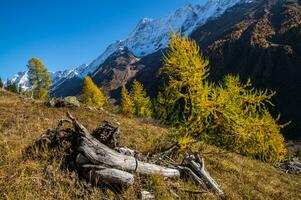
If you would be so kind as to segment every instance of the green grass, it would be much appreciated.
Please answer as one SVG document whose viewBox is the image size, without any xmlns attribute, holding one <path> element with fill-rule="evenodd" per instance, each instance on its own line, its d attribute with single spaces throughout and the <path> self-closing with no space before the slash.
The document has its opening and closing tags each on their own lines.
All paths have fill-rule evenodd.
<svg viewBox="0 0 301 200">
<path fill-rule="evenodd" d="M 63 118 L 68 110 L 85 126 L 91 131 L 95 128 L 104 120 L 111 121 L 121 126 L 121 144 L 128 147 L 138 150 L 143 153 L 149 152 L 171 144 L 170 137 L 172 131 L 158 126 L 151 121 L 145 121 L 137 119 L 131 119 L 101 111 L 93 111 L 83 108 L 52 108 L 45 106 L 43 102 L 27 100 L 8 92 L 0 91 L 0 199 L 102 199 L 136 199 L 141 189 L 152 191 L 157 195 L 157 199 L 175 199 L 170 191 L 171 189 L 183 199 L 220 199 L 212 193 L 194 196 L 182 191 L 181 189 L 201 189 L 193 184 L 179 180 L 165 180 L 157 176 L 147 177 L 136 177 L 135 185 L 127 189 L 121 194 L 116 194 L 108 189 L 102 190 L 86 185 L 83 181 L 79 181 L 76 173 L 61 169 L 62 157 L 55 152 L 46 152 L 39 159 L 25 158 L 22 151 L 46 130 L 56 126 L 59 119 Z M 199 142 L 193 145 L 191 148 L 204 156 L 208 170 L 221 186 L 225 193 L 225 199 L 296 199 L 301 199 L 301 176 L 285 174 L 269 164 L 254 160 Z M 182 151 L 172 157 L 179 162 L 185 156 Z"/>
</svg>

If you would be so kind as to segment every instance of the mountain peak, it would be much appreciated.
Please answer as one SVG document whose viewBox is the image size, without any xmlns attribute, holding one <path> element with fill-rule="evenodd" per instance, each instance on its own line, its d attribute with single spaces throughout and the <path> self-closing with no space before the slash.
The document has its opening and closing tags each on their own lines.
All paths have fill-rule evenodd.
<svg viewBox="0 0 301 200">
<path fill-rule="evenodd" d="M 88 65 L 81 66 L 71 70 L 53 73 L 55 75 L 57 74 L 66 79 L 75 77 L 75 76 L 81 79 L 87 75 L 91 74 L 113 54 L 126 49 L 130 51 L 137 57 L 144 57 L 168 46 L 170 35 L 170 31 L 173 31 L 174 33 L 181 32 L 185 35 L 188 35 L 199 26 L 203 25 L 211 18 L 219 16 L 229 8 L 233 6 L 237 3 L 248 0 L 209 0 L 205 5 L 197 4 L 198 5 L 189 4 L 172 12 L 165 16 L 156 19 L 142 18 L 135 28 L 126 39 L 117 41 L 108 46 L 104 53 L 94 60 Z M 61 78 L 55 79 L 53 79 L 60 83 Z M 20 75 L 14 80 L 19 80 L 21 76 Z"/>
<path fill-rule="evenodd" d="M 140 24 L 144 24 L 148 23 L 152 21 L 152 19 L 146 17 L 142 19 L 139 23 Z"/>
<path fill-rule="evenodd" d="M 106 60 L 109 56 L 122 47 L 126 47 L 133 52 L 135 56 L 142 57 L 155 52 L 163 48 L 167 47 L 169 40 L 169 35 L 170 31 L 176 32 L 181 32 L 186 35 L 188 35 L 197 27 L 204 24 L 209 18 L 220 16 L 224 11 L 233 6 L 237 3 L 247 1 L 245 0 L 210 0 L 204 5 L 199 4 L 195 5 L 191 4 L 187 4 L 187 5 L 174 11 L 167 15 L 156 19 L 152 19 L 146 18 L 141 19 L 135 28 L 129 35 L 126 39 L 118 41 L 110 45 L 103 54 L 102 54 L 89 65 L 89 70 L 92 72 Z"/>
</svg>

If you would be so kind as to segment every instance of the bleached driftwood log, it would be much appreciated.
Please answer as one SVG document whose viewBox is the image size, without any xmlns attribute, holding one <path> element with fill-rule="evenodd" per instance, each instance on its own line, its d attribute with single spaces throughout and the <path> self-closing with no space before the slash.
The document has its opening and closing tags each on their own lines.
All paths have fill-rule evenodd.
<svg viewBox="0 0 301 200">
<path fill-rule="evenodd" d="M 200 185 L 206 190 L 209 188 L 214 190 L 217 194 L 222 195 L 223 193 L 219 186 L 206 170 L 204 160 L 198 157 L 190 156 L 186 157 L 186 165 L 180 166 L 173 164 L 173 167 L 167 167 L 140 161 L 136 157 L 136 152 L 127 148 L 118 148 L 118 142 L 119 129 L 107 123 L 104 126 L 97 129 L 92 134 L 68 112 L 67 114 L 68 119 L 61 120 L 57 128 L 55 129 L 49 129 L 46 133 L 36 140 L 32 146 L 27 149 L 31 151 L 37 149 L 43 150 L 45 146 L 48 147 L 59 147 L 65 141 L 71 143 L 72 152 L 74 152 L 73 162 L 75 161 L 78 173 L 92 183 L 97 185 L 100 184 L 117 185 L 124 186 L 133 184 L 134 180 L 134 174 L 147 175 L 154 175 L 154 174 L 169 178 L 178 178 L 188 174 L 196 183 Z M 62 129 L 64 121 L 72 124 L 73 128 Z M 176 144 L 167 150 L 169 152 L 176 148 Z M 163 159 L 168 153 L 163 153 Z M 110 146 L 105 145 L 101 141 L 102 141 Z M 119 152 L 114 150 L 114 149 L 118 149 Z"/>
<path fill-rule="evenodd" d="M 130 172 L 135 172 L 139 174 L 146 175 L 159 174 L 165 177 L 172 178 L 176 178 L 180 177 L 180 171 L 175 168 L 169 168 L 149 163 L 138 161 L 135 157 L 131 156 L 124 155 L 116 151 L 111 149 L 105 145 L 101 143 L 89 133 L 87 129 L 82 125 L 69 113 L 68 114 L 69 119 L 73 121 L 72 122 L 77 131 L 80 135 L 81 139 L 78 148 L 78 152 L 85 156 L 90 162 L 96 165 L 103 165 L 122 170 Z"/>
<path fill-rule="evenodd" d="M 110 185 L 114 184 L 119 185 L 132 185 L 134 182 L 134 175 L 130 173 L 120 170 L 112 168 L 108 168 L 96 166 L 96 167 L 91 169 L 86 173 L 84 175 L 88 181 L 92 183 L 97 185 L 100 184 L 106 184 Z M 93 167 L 91 166 L 83 166 L 83 168 L 88 167 Z"/>
<path fill-rule="evenodd" d="M 148 163 L 138 161 L 135 157 L 123 155 L 111 149 L 99 142 L 94 138 L 89 135 L 85 135 L 82 140 L 78 148 L 78 151 L 83 154 L 86 158 L 94 164 L 106 165 L 116 169 L 120 169 L 131 172 L 135 172 L 143 175 L 160 174 L 165 177 L 174 178 L 180 177 L 180 173 L 178 169 L 169 168 L 156 165 Z"/>
</svg>

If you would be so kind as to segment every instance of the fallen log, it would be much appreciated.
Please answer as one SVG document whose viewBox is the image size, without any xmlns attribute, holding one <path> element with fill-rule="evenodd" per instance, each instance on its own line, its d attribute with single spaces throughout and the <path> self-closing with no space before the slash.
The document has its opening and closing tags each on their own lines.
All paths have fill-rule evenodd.
<svg viewBox="0 0 301 200">
<path fill-rule="evenodd" d="M 79 153 L 76 158 L 76 164 L 79 166 L 83 165 L 90 164 L 90 161 L 84 156 L 80 153 Z"/>
<path fill-rule="evenodd" d="M 111 184 L 125 186 L 132 185 L 134 182 L 134 175 L 130 173 L 120 170 L 112 168 L 104 168 L 102 169 L 97 170 L 93 169 L 91 170 L 85 175 L 89 182 L 90 182 L 96 185 L 102 184 L 113 185 Z"/>
<path fill-rule="evenodd" d="M 138 161 L 135 157 L 123 155 L 111 149 L 99 142 L 94 138 L 90 135 L 86 135 L 82 137 L 81 142 L 77 150 L 84 155 L 90 161 L 94 164 L 101 164 L 109 166 L 113 168 L 121 169 L 127 171 L 131 172 L 135 172 L 143 175 L 160 174 L 166 177 L 173 178 L 180 177 L 180 173 L 178 169 L 169 168 L 160 166 L 153 164 Z"/>
<path fill-rule="evenodd" d="M 180 177 L 180 171 L 175 168 L 169 168 L 149 163 L 138 161 L 135 157 L 131 156 L 124 155 L 116 151 L 111 149 L 105 145 L 100 142 L 90 134 L 86 128 L 82 125 L 69 113 L 68 116 L 78 131 L 81 135 L 81 137 L 78 148 L 78 152 L 84 155 L 91 163 L 96 164 L 103 165 L 122 170 L 131 172 L 135 172 L 139 174 L 146 175 L 159 174 L 165 177 L 172 178 L 176 178 Z"/>
<path fill-rule="evenodd" d="M 119 149 L 118 147 L 118 152 L 119 152 L 124 155 L 133 156 L 133 158 L 136 154 L 136 152 L 135 151 L 125 147 L 120 147 Z"/>
<path fill-rule="evenodd" d="M 222 195 L 223 193 L 219 186 L 206 170 L 204 160 L 193 156 L 188 156 L 185 160 L 185 165 L 178 165 L 174 162 L 168 167 L 146 162 L 148 160 L 141 158 L 145 161 L 141 161 L 137 159 L 137 153 L 130 149 L 123 147 L 118 147 L 119 128 L 113 126 L 107 122 L 101 127 L 95 130 L 92 134 L 68 112 L 67 115 L 68 119 L 60 120 L 58 127 L 55 129 L 49 129 L 48 131 L 35 141 L 33 147 L 50 146 L 56 146 L 62 142 L 62 141 L 71 143 L 70 147 L 72 154 L 70 162 L 76 163 L 76 169 L 80 175 L 88 180 L 88 182 L 98 185 L 102 185 L 102 184 L 123 186 L 133 184 L 134 180 L 134 174 L 145 175 L 160 175 L 169 178 L 178 178 L 189 175 L 197 184 L 202 186 L 205 190 L 212 189 L 219 195 Z M 161 155 L 159 157 L 163 159 L 168 157 L 166 155 L 178 147 L 174 145 Z M 65 122 L 73 124 L 73 128 L 62 129 L 63 125 Z"/>
</svg>

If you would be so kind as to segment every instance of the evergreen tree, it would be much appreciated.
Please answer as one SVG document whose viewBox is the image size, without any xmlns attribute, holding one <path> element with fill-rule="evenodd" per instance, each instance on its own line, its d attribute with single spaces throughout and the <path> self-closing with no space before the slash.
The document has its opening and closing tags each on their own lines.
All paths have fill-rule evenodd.
<svg viewBox="0 0 301 200">
<path fill-rule="evenodd" d="M 135 115 L 139 117 L 151 117 L 152 115 L 152 104 L 150 99 L 147 95 L 146 91 L 144 90 L 143 85 L 139 82 L 135 80 L 133 83 L 132 88 L 130 95 L 132 101 L 134 105 L 135 111 Z"/>
<path fill-rule="evenodd" d="M 107 106 L 106 96 L 105 95 L 103 90 L 97 87 L 89 76 L 85 77 L 83 85 L 81 99 L 82 103 L 87 104 L 85 105 L 92 106 L 97 108 L 101 108 Z"/>
<path fill-rule="evenodd" d="M 17 86 L 14 82 L 13 84 L 10 80 L 7 80 L 6 88 L 4 88 L 8 91 L 12 92 L 17 93 L 18 89 L 17 91 Z"/>
<path fill-rule="evenodd" d="M 129 116 L 131 116 L 135 114 L 135 110 L 134 106 L 133 101 L 132 101 L 127 89 L 125 86 L 125 85 L 122 86 L 121 95 L 121 99 L 120 112 Z"/>
<path fill-rule="evenodd" d="M 45 68 L 45 66 L 42 61 L 37 58 L 33 58 L 28 61 L 28 68 L 29 72 L 28 73 L 29 77 L 29 81 L 32 87 L 32 98 L 40 99 L 43 98 L 48 98 L 48 90 L 51 84 L 51 78 L 48 72 L 47 68 Z"/>
<path fill-rule="evenodd" d="M 0 88 L 1 90 L 4 86 L 4 84 L 1 78 L 0 79 Z"/>
<path fill-rule="evenodd" d="M 19 94 L 23 94 L 24 90 L 23 92 L 23 84 L 19 84 L 18 91 Z"/>
</svg>

